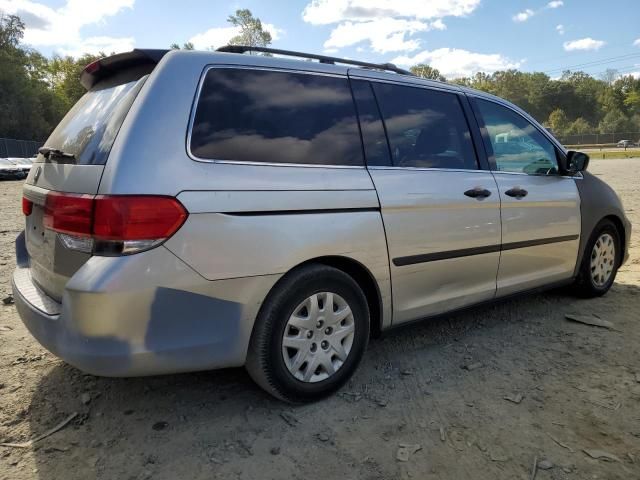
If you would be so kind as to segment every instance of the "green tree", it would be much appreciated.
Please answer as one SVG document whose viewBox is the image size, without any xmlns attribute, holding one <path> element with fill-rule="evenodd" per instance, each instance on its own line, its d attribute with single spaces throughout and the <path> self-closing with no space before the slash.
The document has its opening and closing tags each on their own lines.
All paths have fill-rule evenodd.
<svg viewBox="0 0 640 480">
<path fill-rule="evenodd" d="M 411 73 L 421 78 L 436 80 L 441 81 L 446 81 L 446 78 L 441 74 L 439 70 L 430 66 L 426 64 L 419 64 L 410 68 Z"/>
<path fill-rule="evenodd" d="M 71 108 L 85 92 L 84 87 L 79 83 L 80 76 L 84 68 L 89 64 L 105 56 L 104 52 L 97 55 L 85 54 L 78 59 L 68 56 L 66 57 L 54 56 L 49 63 L 48 71 L 49 69 L 51 87 L 53 91 L 60 99 L 64 103 L 66 111 Z"/>
<path fill-rule="evenodd" d="M 633 122 L 619 110 L 615 109 L 611 109 L 600 122 L 598 126 L 600 133 L 622 133 L 634 130 Z"/>
<path fill-rule="evenodd" d="M 631 114 L 640 114 L 640 91 L 632 91 L 626 94 L 623 102 L 625 106 Z"/>
<path fill-rule="evenodd" d="M 569 122 L 565 113 L 562 109 L 556 109 L 550 114 L 547 122 L 549 126 L 552 130 L 554 134 L 558 136 L 562 136 L 566 135 L 569 127 Z"/>
<path fill-rule="evenodd" d="M 593 132 L 593 128 L 583 117 L 579 117 L 568 126 L 566 134 L 571 135 L 576 135 L 587 134 Z"/>
<path fill-rule="evenodd" d="M 0 50 L 4 52 L 14 50 L 16 50 L 24 35 L 25 25 L 19 17 L 15 15 L 6 15 L 0 12 Z"/>
<path fill-rule="evenodd" d="M 49 87 L 46 71 L 47 59 L 35 51 L 19 46 L 24 32 L 24 24 L 17 15 L 0 15 L 0 113 L 0 137 L 9 137 L 28 140 L 43 140 L 59 120 L 64 111 L 64 107 L 55 96 Z"/>
<path fill-rule="evenodd" d="M 272 40 L 271 34 L 263 28 L 261 21 L 253 15 L 249 9 L 237 9 L 234 15 L 230 15 L 227 20 L 232 25 L 239 28 L 240 32 L 229 41 L 229 45 L 243 45 L 257 47 L 265 47 L 271 44 Z"/>
<path fill-rule="evenodd" d="M 182 47 L 177 43 L 173 43 L 170 45 L 170 49 L 174 49 L 179 50 L 179 49 L 188 50 L 195 50 L 194 44 L 191 42 L 185 42 Z"/>
</svg>

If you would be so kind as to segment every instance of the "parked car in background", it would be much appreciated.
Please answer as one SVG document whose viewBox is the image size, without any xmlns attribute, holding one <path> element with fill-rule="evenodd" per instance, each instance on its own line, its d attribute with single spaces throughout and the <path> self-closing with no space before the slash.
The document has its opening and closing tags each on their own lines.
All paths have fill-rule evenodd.
<svg viewBox="0 0 640 480">
<path fill-rule="evenodd" d="M 617 143 L 617 147 L 620 148 L 626 148 L 634 146 L 633 142 L 630 140 L 621 140 Z"/>
<path fill-rule="evenodd" d="M 0 158 L 0 179 L 23 179 L 28 175 L 23 170 L 13 159 L 5 158 Z"/>
<path fill-rule="evenodd" d="M 18 169 L 25 173 L 25 178 L 27 174 L 28 174 L 32 167 L 35 157 L 31 158 L 9 157 L 8 160 L 16 165 Z"/>
<path fill-rule="evenodd" d="M 98 60 L 83 71 L 80 82 L 87 90 L 46 141 L 23 189 L 24 232 L 16 240 L 17 267 L 12 279 L 16 307 L 28 330 L 51 352 L 83 370 L 101 376 L 135 376 L 245 366 L 255 381 L 274 396 L 292 402 L 312 401 L 334 392 L 354 374 L 371 336 L 388 329 L 512 295 L 565 285 L 578 295 L 593 297 L 605 294 L 613 284 L 618 267 L 626 261 L 631 227 L 615 191 L 587 171 L 588 155 L 568 150 L 526 112 L 501 98 L 453 84 L 421 79 L 396 67 L 290 52 L 284 54 L 317 60 L 321 63 L 254 55 L 217 52 L 136 50 Z M 247 47 L 233 46 L 224 51 L 242 53 Z M 252 49 L 282 55 L 282 50 Z"/>
</svg>

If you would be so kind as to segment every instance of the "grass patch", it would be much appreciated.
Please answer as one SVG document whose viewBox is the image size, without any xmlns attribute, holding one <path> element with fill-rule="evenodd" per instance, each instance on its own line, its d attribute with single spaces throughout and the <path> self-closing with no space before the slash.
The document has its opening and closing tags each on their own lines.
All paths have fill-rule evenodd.
<svg viewBox="0 0 640 480">
<path fill-rule="evenodd" d="M 636 158 L 640 157 L 640 149 L 636 148 L 634 149 L 629 149 L 625 150 L 623 149 L 601 150 L 593 150 L 585 149 L 584 153 L 588 154 L 591 159 L 617 159 L 632 158 Z"/>
</svg>

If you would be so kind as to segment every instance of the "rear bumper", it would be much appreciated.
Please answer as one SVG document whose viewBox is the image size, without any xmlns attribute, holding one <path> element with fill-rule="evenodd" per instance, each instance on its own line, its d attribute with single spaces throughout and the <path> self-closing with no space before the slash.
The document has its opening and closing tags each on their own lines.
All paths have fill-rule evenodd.
<svg viewBox="0 0 640 480">
<path fill-rule="evenodd" d="M 140 376 L 222 368 L 243 365 L 255 317 L 259 306 L 278 276 L 271 276 L 213 281 L 204 280 L 162 246 L 150 251 L 127 257 L 92 257 L 69 281 L 60 304 L 41 292 L 31 279 L 27 269 L 19 268 L 14 272 L 12 283 L 16 307 L 27 329 L 50 352 L 85 372 L 103 376 Z M 43 295 L 47 304 L 42 304 Z"/>
</svg>

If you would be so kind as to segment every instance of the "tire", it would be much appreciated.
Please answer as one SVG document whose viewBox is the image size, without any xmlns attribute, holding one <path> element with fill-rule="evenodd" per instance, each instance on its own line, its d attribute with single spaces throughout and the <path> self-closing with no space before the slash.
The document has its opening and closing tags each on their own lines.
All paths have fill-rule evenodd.
<svg viewBox="0 0 640 480">
<path fill-rule="evenodd" d="M 355 372 L 365 352 L 369 337 L 370 327 L 369 311 L 366 297 L 354 279 L 342 271 L 325 265 L 315 264 L 301 267 L 289 273 L 278 282 L 260 309 L 252 334 L 247 355 L 246 368 L 256 383 L 273 396 L 290 403 L 306 403 L 324 398 L 339 389 Z M 330 314 L 325 308 L 330 300 L 333 307 Z"/>
<path fill-rule="evenodd" d="M 616 274 L 621 262 L 622 255 L 620 233 L 612 221 L 604 219 L 595 227 L 586 246 L 582 261 L 574 288 L 575 293 L 584 298 L 592 298 L 602 296 L 610 289 L 614 282 Z M 592 259 L 596 258 L 598 254 L 598 247 L 602 253 L 603 237 L 608 245 L 604 245 L 604 247 L 612 246 L 614 250 L 612 256 L 610 253 L 604 254 L 604 258 L 609 258 L 609 266 L 603 271 L 592 265 Z M 611 242 L 607 241 L 609 238 Z"/>
</svg>

